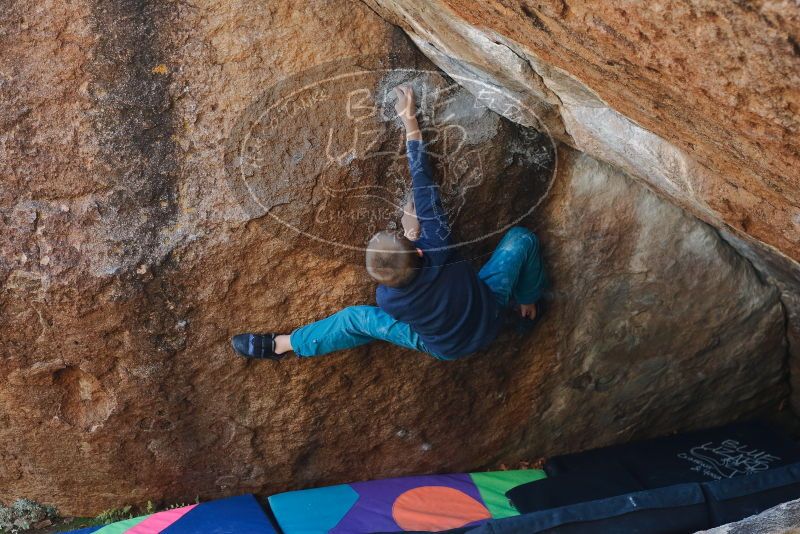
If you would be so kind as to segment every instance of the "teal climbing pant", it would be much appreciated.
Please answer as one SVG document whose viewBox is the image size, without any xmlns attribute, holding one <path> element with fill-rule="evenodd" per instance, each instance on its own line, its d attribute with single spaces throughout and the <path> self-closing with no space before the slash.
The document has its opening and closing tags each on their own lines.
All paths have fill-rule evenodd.
<svg viewBox="0 0 800 534">
<path fill-rule="evenodd" d="M 512 301 L 518 304 L 531 304 L 537 302 L 541 297 L 548 284 L 548 280 L 541 256 L 539 241 L 535 234 L 523 227 L 514 227 L 508 230 L 487 263 L 479 270 L 479 276 L 491 289 L 501 307 L 508 307 Z"/>
<path fill-rule="evenodd" d="M 299 328 L 292 332 L 290 340 L 295 353 L 302 357 L 318 356 L 363 345 L 376 340 L 383 340 L 405 348 L 427 353 L 439 359 L 450 359 L 443 355 L 438 355 L 427 349 L 422 339 L 408 324 L 396 320 L 377 306 L 358 305 L 345 308 L 326 318 Z M 540 299 L 548 282 L 541 255 L 538 239 L 533 233 L 523 227 L 513 227 L 506 233 L 489 260 L 477 274 L 491 290 L 501 307 L 506 308 L 513 302 L 520 304 L 534 303 Z"/>
</svg>

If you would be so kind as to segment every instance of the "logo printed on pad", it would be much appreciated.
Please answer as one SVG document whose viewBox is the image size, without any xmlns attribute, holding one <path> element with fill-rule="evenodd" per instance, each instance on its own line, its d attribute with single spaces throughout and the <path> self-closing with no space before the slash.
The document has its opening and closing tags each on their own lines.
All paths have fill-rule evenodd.
<svg viewBox="0 0 800 534">
<path fill-rule="evenodd" d="M 765 451 L 749 447 L 736 440 L 723 440 L 718 446 L 711 441 L 691 448 L 688 453 L 679 453 L 678 457 L 693 463 L 692 470 L 706 475 L 715 479 L 731 478 L 742 475 L 746 475 L 768 470 L 772 464 L 782 459 Z"/>
</svg>

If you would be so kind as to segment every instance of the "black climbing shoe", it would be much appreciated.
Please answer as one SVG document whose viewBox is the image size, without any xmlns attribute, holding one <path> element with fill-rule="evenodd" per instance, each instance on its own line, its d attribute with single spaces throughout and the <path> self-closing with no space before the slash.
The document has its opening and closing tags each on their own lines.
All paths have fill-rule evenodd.
<svg viewBox="0 0 800 534">
<path fill-rule="evenodd" d="M 233 336 L 231 340 L 232 347 L 239 355 L 247 358 L 258 359 L 280 360 L 284 358 L 284 354 L 275 354 L 275 338 L 276 334 L 271 333 L 261 334 L 246 333 Z"/>
</svg>

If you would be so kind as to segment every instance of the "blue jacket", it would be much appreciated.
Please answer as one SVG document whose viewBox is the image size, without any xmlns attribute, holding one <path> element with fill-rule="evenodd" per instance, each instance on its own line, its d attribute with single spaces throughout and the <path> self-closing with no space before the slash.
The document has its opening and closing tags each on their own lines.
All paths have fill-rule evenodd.
<svg viewBox="0 0 800 534">
<path fill-rule="evenodd" d="M 417 216 L 420 223 L 420 237 L 414 244 L 423 251 L 423 268 L 411 283 L 399 289 L 378 285 L 376 297 L 378 305 L 394 318 L 410 325 L 419 335 L 428 349 L 442 359 L 458 359 L 488 346 L 496 337 L 501 329 L 500 308 L 494 295 L 468 262 L 461 258 L 452 244 L 450 228 L 440 199 L 438 186 L 433 182 L 424 143 L 420 141 L 407 141 L 407 152 L 412 179 L 412 185 Z"/>
</svg>

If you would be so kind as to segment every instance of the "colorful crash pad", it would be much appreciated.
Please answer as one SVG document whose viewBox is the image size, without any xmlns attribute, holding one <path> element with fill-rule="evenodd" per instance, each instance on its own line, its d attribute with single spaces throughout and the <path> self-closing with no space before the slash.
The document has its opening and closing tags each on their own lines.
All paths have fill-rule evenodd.
<svg viewBox="0 0 800 534">
<path fill-rule="evenodd" d="M 480 524 L 490 519 L 509 517 L 517 514 L 504 495 L 511 487 L 544 478 L 545 474 L 540 469 L 483 473 L 415 476 L 362 482 L 276 494 L 268 499 L 279 526 L 285 534 L 352 534 L 378 532 L 437 531 Z"/>
<path fill-rule="evenodd" d="M 277 534 L 277 532 L 253 495 L 243 495 L 174 509 L 134 518 L 99 527 L 94 527 L 73 531 L 72 534 Z"/>
</svg>

